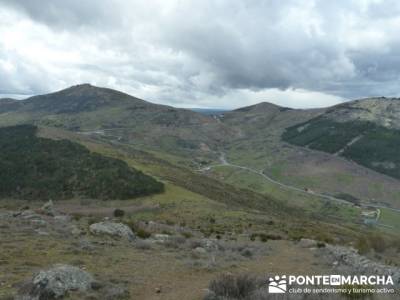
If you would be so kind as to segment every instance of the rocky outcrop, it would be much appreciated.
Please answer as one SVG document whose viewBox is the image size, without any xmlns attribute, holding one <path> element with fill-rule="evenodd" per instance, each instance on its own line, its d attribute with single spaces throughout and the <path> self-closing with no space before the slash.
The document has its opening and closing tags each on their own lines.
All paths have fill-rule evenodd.
<svg viewBox="0 0 400 300">
<path fill-rule="evenodd" d="M 85 292 L 91 289 L 92 284 L 94 281 L 93 277 L 88 273 L 76 267 L 68 265 L 59 264 L 47 270 L 41 271 L 33 277 L 32 281 L 22 287 L 19 294 L 16 298 L 18 300 L 27 300 L 56 299 L 64 297 L 69 291 L 74 291 Z"/>
<path fill-rule="evenodd" d="M 135 235 L 132 231 L 128 226 L 121 223 L 117 223 L 106 221 L 104 222 L 95 223 L 91 225 L 90 225 L 89 229 L 92 234 L 97 235 L 108 235 L 113 237 L 117 237 L 126 239 L 130 241 L 135 239 Z"/>
<path fill-rule="evenodd" d="M 321 249 L 323 256 L 330 261 L 332 261 L 334 267 L 342 272 L 342 273 L 363 274 L 391 275 L 394 283 L 399 285 L 400 281 L 400 268 L 390 266 L 373 261 L 364 256 L 360 255 L 354 248 L 330 245 L 326 245 L 326 247 Z"/>
</svg>

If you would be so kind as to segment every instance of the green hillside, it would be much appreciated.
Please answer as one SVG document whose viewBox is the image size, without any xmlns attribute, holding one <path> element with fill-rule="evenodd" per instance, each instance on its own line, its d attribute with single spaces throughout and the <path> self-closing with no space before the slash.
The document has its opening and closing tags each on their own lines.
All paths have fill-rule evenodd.
<svg viewBox="0 0 400 300">
<path fill-rule="evenodd" d="M 383 127 L 367 121 L 355 121 L 339 122 L 323 117 L 318 117 L 307 122 L 290 127 L 282 135 L 283 140 L 292 144 L 343 156 L 364 166 L 396 178 L 400 178 L 400 158 L 398 154 L 400 150 L 400 131 Z"/>
<path fill-rule="evenodd" d="M 86 197 L 100 199 L 127 199 L 164 191 L 163 184 L 137 170 L 131 168 L 123 161 L 102 156 L 91 152 L 81 145 L 65 140 L 53 140 L 36 137 L 37 127 L 30 125 L 22 125 L 12 127 L 0 128 L 0 198 L 19 198 L 32 200 L 41 199 L 66 199 L 74 197 Z"/>
</svg>

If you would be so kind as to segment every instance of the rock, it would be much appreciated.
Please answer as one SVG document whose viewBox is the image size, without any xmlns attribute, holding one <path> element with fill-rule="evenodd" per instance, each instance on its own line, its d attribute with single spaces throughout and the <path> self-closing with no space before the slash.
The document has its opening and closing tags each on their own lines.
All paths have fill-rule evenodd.
<svg viewBox="0 0 400 300">
<path fill-rule="evenodd" d="M 80 250 L 90 252 L 94 251 L 96 248 L 89 240 L 83 239 L 81 241 L 80 239 L 78 243 L 77 247 L 78 246 Z"/>
<path fill-rule="evenodd" d="M 47 222 L 42 219 L 33 219 L 29 222 L 32 222 L 30 223 L 39 227 L 43 227 L 47 226 Z"/>
<path fill-rule="evenodd" d="M 302 238 L 299 242 L 300 243 L 298 243 L 300 247 L 307 248 L 314 248 L 318 246 L 318 242 L 316 241 L 315 240 Z"/>
<path fill-rule="evenodd" d="M 105 294 L 105 299 L 108 300 L 118 300 L 129 299 L 130 297 L 129 291 L 125 288 L 120 286 L 112 286 L 108 288 L 107 288 L 104 294 Z"/>
<path fill-rule="evenodd" d="M 212 239 L 202 239 L 201 242 L 201 246 L 207 250 L 208 251 L 219 250 L 220 247 L 217 241 Z"/>
<path fill-rule="evenodd" d="M 71 221 L 71 217 L 68 215 L 58 215 L 54 217 L 54 220 L 61 223 L 67 223 Z"/>
<path fill-rule="evenodd" d="M 41 216 L 35 212 L 31 210 L 25 210 L 17 214 L 14 214 L 14 216 L 19 217 L 23 219 L 30 220 L 35 220 L 33 219 L 39 220 L 43 220 Z"/>
<path fill-rule="evenodd" d="M 91 289 L 91 286 L 94 281 L 93 277 L 88 273 L 76 267 L 68 265 L 59 264 L 48 270 L 39 272 L 28 285 L 22 288 L 19 294 L 16 298 L 20 300 L 24 299 L 28 300 L 55 299 L 64 297 L 69 291 L 76 291 L 85 292 Z"/>
<path fill-rule="evenodd" d="M 48 232 L 37 229 L 37 230 L 34 231 L 39 235 L 46 236 L 50 235 Z"/>
<path fill-rule="evenodd" d="M 325 248 L 320 248 L 320 250 L 325 259 L 329 261 L 333 261 L 333 263 L 336 269 L 343 273 L 372 274 L 391 275 L 395 285 L 400 284 L 400 268 L 386 265 L 378 262 L 373 261 L 365 257 L 360 255 L 354 248 L 339 246 L 329 245 L 327 244 Z"/>
<path fill-rule="evenodd" d="M 55 214 L 53 201 L 51 200 L 50 200 L 44 204 L 41 208 L 41 211 L 45 214 L 50 216 L 54 216 Z"/>
<path fill-rule="evenodd" d="M 201 247 L 196 247 L 193 251 L 198 254 L 205 254 L 207 253 L 206 249 L 205 249 Z"/>
<path fill-rule="evenodd" d="M 131 229 L 128 226 L 121 223 L 116 223 L 108 221 L 104 221 L 106 222 L 95 223 L 91 225 L 90 225 L 89 229 L 92 234 L 99 235 L 108 235 L 110 236 L 123 238 L 131 241 L 135 239 L 135 236 Z"/>
<path fill-rule="evenodd" d="M 170 239 L 170 235 L 166 234 L 154 234 L 153 237 L 153 239 L 157 241 L 157 242 L 161 242 L 162 243 Z"/>
<path fill-rule="evenodd" d="M 73 224 L 71 227 L 71 234 L 74 236 L 79 236 L 84 234 L 84 233 L 77 225 Z"/>
</svg>

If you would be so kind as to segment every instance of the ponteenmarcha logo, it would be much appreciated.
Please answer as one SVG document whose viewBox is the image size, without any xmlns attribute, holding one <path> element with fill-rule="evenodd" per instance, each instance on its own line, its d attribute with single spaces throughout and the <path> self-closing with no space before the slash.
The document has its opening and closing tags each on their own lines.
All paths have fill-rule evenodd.
<svg viewBox="0 0 400 300">
<path fill-rule="evenodd" d="M 288 292 L 291 293 L 293 288 L 288 289 L 288 287 L 293 285 L 298 287 L 301 286 L 328 286 L 335 287 L 339 290 L 341 285 L 366 285 L 373 286 L 378 285 L 393 286 L 394 284 L 392 277 L 383 275 L 369 275 L 371 276 L 361 275 L 357 276 L 351 275 L 318 275 L 306 276 L 283 275 L 281 276 L 277 275 L 269 278 L 268 287 L 268 292 L 272 294 L 280 294 Z M 392 289 L 382 289 L 383 292 L 391 293 Z M 304 291 L 308 290 L 312 290 L 305 288 Z"/>
<path fill-rule="evenodd" d="M 270 293 L 275 293 L 273 294 L 280 293 L 285 293 L 287 290 L 287 286 L 286 275 L 280 276 L 277 275 L 277 276 L 269 278 L 269 282 L 268 291 Z"/>
</svg>

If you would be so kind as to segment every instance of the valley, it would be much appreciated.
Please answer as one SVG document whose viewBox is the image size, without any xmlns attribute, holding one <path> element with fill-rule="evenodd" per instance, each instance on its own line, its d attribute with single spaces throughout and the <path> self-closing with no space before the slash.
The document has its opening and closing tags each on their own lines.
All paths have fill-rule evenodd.
<svg viewBox="0 0 400 300">
<path fill-rule="evenodd" d="M 23 283 L 39 270 L 44 270 L 57 263 L 67 264 L 87 271 L 100 282 L 97 290 L 90 288 L 86 296 L 98 299 L 105 295 L 111 299 L 205 299 L 212 291 L 212 282 L 228 273 L 238 277 L 245 272 L 257 276 L 288 273 L 292 270 L 314 273 L 340 272 L 346 274 L 356 268 L 361 273 L 371 273 L 374 268 L 400 278 L 399 233 L 400 185 L 395 173 L 381 172 L 383 166 L 364 163 L 367 153 L 373 162 L 385 162 L 385 168 L 398 163 L 391 150 L 384 152 L 371 146 L 360 161 L 346 154 L 366 144 L 374 144 L 383 135 L 387 145 L 397 144 L 397 119 L 382 108 L 375 123 L 370 114 L 352 115 L 327 124 L 327 113 L 331 119 L 342 106 L 323 109 L 297 110 L 264 103 L 235 110 L 201 113 L 155 104 L 115 91 L 84 84 L 50 94 L 32 97 L 25 100 L 0 100 L 0 142 L 3 158 L 1 166 L 6 178 L 15 178 L 8 163 L 20 166 L 25 186 L 7 184 L 9 191 L 2 189 L 0 204 L 0 239 L 8 243 L 0 255 L 0 299 L 26 293 L 27 288 Z M 362 118 L 377 125 L 355 123 L 355 130 L 348 136 L 342 133 L 349 119 Z M 36 176 L 54 183 L 52 193 L 47 195 L 32 179 Z M 261 299 L 268 299 L 258 282 L 254 287 Z M 87 178 L 96 194 L 84 192 Z M 93 224 L 99 228 L 107 227 L 104 235 L 93 232 Z M 72 292 L 69 299 L 83 299 L 81 294 Z M 9 159 L 21 154 L 28 153 L 23 160 Z M 333 138 L 337 142 L 325 145 L 326 136 Z M 392 111 L 397 103 L 390 100 L 391 105 L 384 103 Z M 119 296 L 109 296 L 110 292 L 120 290 Z M 47 163 L 49 170 L 36 167 Z M 112 228 L 119 228 L 117 234 L 111 233 Z M 62 157 L 71 160 L 62 164 Z M 117 190 L 125 193 L 109 194 Z"/>
</svg>

